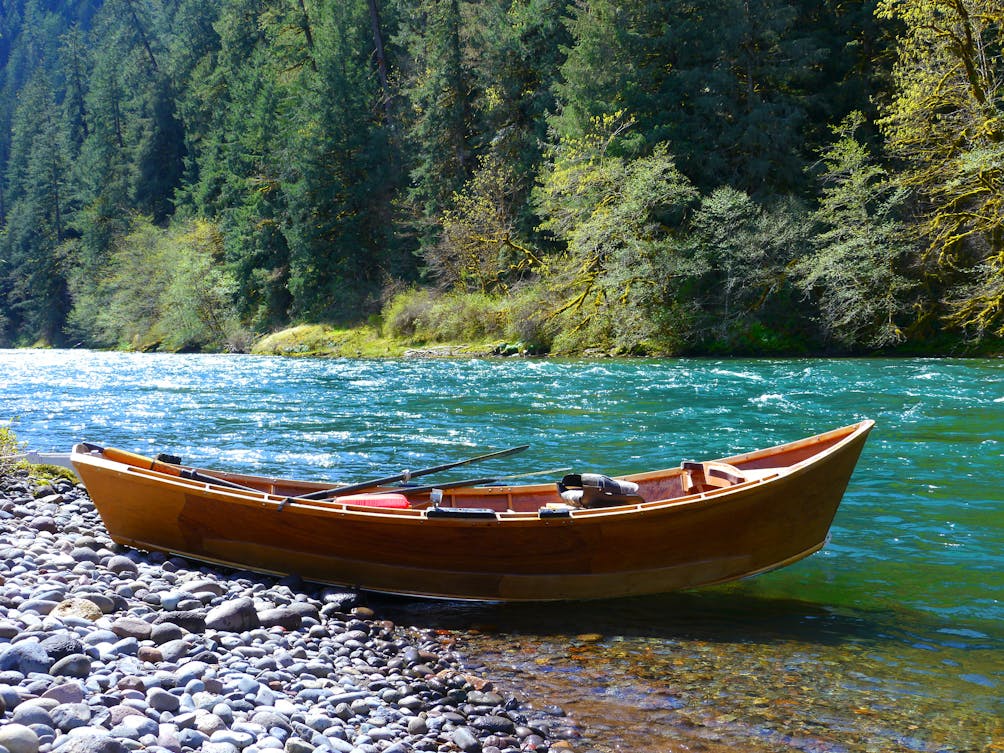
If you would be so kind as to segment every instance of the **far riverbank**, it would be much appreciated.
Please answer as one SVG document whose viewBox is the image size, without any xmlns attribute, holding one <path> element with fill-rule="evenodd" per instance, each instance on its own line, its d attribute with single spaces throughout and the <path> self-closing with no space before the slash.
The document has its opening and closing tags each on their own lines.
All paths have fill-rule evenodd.
<svg viewBox="0 0 1004 753">
<path fill-rule="evenodd" d="M 556 354 L 522 342 L 499 339 L 464 342 L 442 342 L 400 338 L 385 334 L 380 327 L 370 324 L 342 328 L 321 324 L 304 324 L 277 331 L 256 340 L 250 347 L 251 354 L 303 357 L 379 358 L 497 358 L 554 356 L 584 358 L 596 358 L 686 355 L 690 357 L 843 357 L 869 355 L 860 353 L 811 352 L 807 349 L 762 350 L 755 352 L 725 352 L 715 349 L 706 352 L 696 348 L 684 353 L 675 354 L 636 352 L 626 353 L 610 348 L 592 348 Z M 939 341 L 887 350 L 874 355 L 892 357 L 967 357 L 1004 358 L 1004 341 L 984 341 L 977 348 L 958 342 Z"/>
</svg>

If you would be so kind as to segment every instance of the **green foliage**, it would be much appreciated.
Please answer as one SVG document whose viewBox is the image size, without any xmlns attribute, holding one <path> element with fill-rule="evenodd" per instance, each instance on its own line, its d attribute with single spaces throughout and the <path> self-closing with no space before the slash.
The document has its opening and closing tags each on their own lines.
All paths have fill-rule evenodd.
<svg viewBox="0 0 1004 753">
<path fill-rule="evenodd" d="M 78 479 L 72 471 L 63 467 L 44 464 L 30 464 L 27 459 L 20 457 L 27 449 L 25 443 L 19 441 L 10 426 L 5 424 L 0 424 L 0 478 L 19 471 L 28 471 L 33 479 L 39 482 L 45 482 L 57 479 L 67 479 L 76 483 Z"/>
<path fill-rule="evenodd" d="M 508 302 L 505 297 L 471 293 L 452 293 L 441 295 L 425 290 L 410 290 L 399 294 L 392 299 L 385 308 L 384 321 L 388 334 L 417 343 L 438 342 L 478 342 L 506 337 L 509 318 Z"/>
<path fill-rule="evenodd" d="M 948 297 L 954 311 L 951 321 L 978 334 L 1004 335 L 1004 6 L 996 0 L 880 0 L 878 14 L 903 25 L 894 75 L 894 91 L 881 123 L 891 150 L 907 166 L 895 177 L 899 184 L 917 193 L 921 201 L 921 221 L 916 230 L 942 268 L 952 290 Z"/>
<path fill-rule="evenodd" d="M 423 321 L 431 319 L 433 308 L 437 295 L 433 290 L 413 288 L 394 295 L 385 305 L 382 312 L 385 330 L 390 336 L 415 341 L 418 337 L 418 333 L 423 326 Z"/>
<path fill-rule="evenodd" d="M 701 311 L 695 315 L 696 337 L 719 342 L 734 342 L 739 348 L 749 341 L 748 333 L 752 325 L 774 320 L 783 325 L 785 318 L 777 309 L 786 308 L 790 301 L 787 274 L 789 264 L 805 252 L 808 242 L 808 229 L 804 211 L 797 203 L 782 201 L 771 207 L 763 207 L 745 193 L 723 186 L 703 198 L 690 223 L 689 243 L 693 267 L 687 296 Z"/>
<path fill-rule="evenodd" d="M 886 348 L 900 344 L 906 338 L 902 329 L 913 306 L 916 283 L 904 275 L 903 265 L 911 250 L 900 216 L 904 207 L 906 193 L 889 182 L 886 171 L 875 164 L 868 150 L 855 136 L 863 124 L 863 116 L 856 112 L 834 130 L 836 141 L 822 156 L 821 202 L 813 217 L 822 229 L 813 240 L 813 253 L 798 260 L 793 270 L 799 285 L 807 293 L 819 297 L 819 317 L 826 335 L 832 341 L 844 347 Z"/>
<path fill-rule="evenodd" d="M 504 292 L 510 284 L 540 267 L 539 257 L 518 234 L 517 224 L 518 206 L 515 200 L 520 194 L 519 179 L 512 167 L 499 161 L 494 155 L 489 155 L 461 191 L 454 194 L 451 207 L 443 213 L 442 236 L 437 245 L 424 253 L 433 274 L 441 285 L 485 293 Z"/>
<path fill-rule="evenodd" d="M 380 336 L 373 326 L 363 325 L 347 329 L 336 328 L 326 325 L 300 325 L 271 334 L 254 344 L 252 352 L 257 354 L 305 357 L 316 356 L 360 357 L 366 358 L 400 356 L 406 348 L 401 342 Z"/>
<path fill-rule="evenodd" d="M 584 138 L 562 142 L 556 150 L 553 164 L 537 194 L 537 207 L 544 220 L 541 226 L 562 241 L 567 251 L 550 261 L 549 287 L 554 291 L 557 305 L 552 314 L 572 321 L 572 329 L 587 331 L 598 346 L 630 351 L 643 341 L 656 336 L 653 314 L 673 300 L 681 279 L 694 273 L 687 258 L 680 253 L 679 228 L 697 193 L 681 173 L 664 145 L 657 146 L 651 155 L 632 160 L 612 154 L 611 147 L 631 124 L 616 116 L 594 120 L 594 131 Z"/>
<path fill-rule="evenodd" d="M 432 341 L 503 338 L 516 349 L 634 353 L 798 351 L 798 344 L 853 350 L 914 346 L 920 333 L 934 341 L 949 328 L 974 346 L 1004 331 L 1003 12 L 999 0 L 879 0 L 874 4 L 798 0 L 178 0 L 167 4 L 142 0 L 5 0 L 0 18 L 0 344 L 44 343 L 181 349 L 246 347 L 250 335 L 300 322 L 359 322 L 377 314 L 383 292 L 431 281 L 438 291 L 398 296 L 384 312 L 391 330 Z M 857 110 L 882 130 L 855 129 Z"/>
<path fill-rule="evenodd" d="M 0 424 L 0 477 L 8 475 L 16 468 L 24 464 L 23 460 L 17 457 L 25 451 L 25 445 L 18 440 L 14 432 L 8 425 Z"/>
<path fill-rule="evenodd" d="M 14 321 L 14 326 L 48 343 L 59 343 L 61 338 L 60 328 L 66 312 L 65 277 L 59 249 L 67 233 L 67 198 L 63 182 L 67 164 L 67 148 L 56 110 L 56 98 L 47 75 L 40 70 L 23 88 L 13 118 L 10 160 L 7 166 L 5 205 L 9 208 L 3 232 L 0 236 L 0 259 L 6 259 L 8 267 L 8 314 Z"/>
<path fill-rule="evenodd" d="M 218 266 L 222 256 L 222 240 L 217 229 L 202 221 L 164 232 L 147 218 L 137 217 L 128 233 L 116 240 L 110 257 L 100 270 L 101 282 L 96 285 L 79 275 L 70 282 L 75 302 L 70 322 L 80 334 L 103 346 L 143 350 L 156 347 L 174 351 L 207 348 L 221 350 L 240 349 L 248 341 L 239 324 L 233 304 L 234 280 Z"/>
<path fill-rule="evenodd" d="M 722 2 L 627 0 L 577 3 L 569 23 L 574 39 L 557 86 L 561 107 L 553 123 L 561 138 L 579 137 L 589 132 L 593 119 L 627 110 L 639 125 L 628 145 L 637 152 L 661 142 L 669 142 L 682 172 L 703 191 L 725 183 L 748 193 L 798 191 L 802 185 L 803 142 L 814 117 L 829 117 L 831 113 L 818 113 L 819 103 L 843 101 L 829 90 L 840 84 L 844 71 L 831 68 L 825 80 L 819 73 L 830 52 L 844 49 L 837 34 L 824 39 L 819 18 L 806 18 L 803 14 L 817 15 L 816 3 L 726 0 Z"/>
<path fill-rule="evenodd" d="M 468 128 L 470 105 L 468 75 L 462 64 L 460 0 L 417 0 L 408 5 L 396 43 L 406 49 L 411 61 L 411 75 L 406 83 L 406 95 L 411 105 L 408 121 L 408 133 L 412 157 L 410 197 L 423 219 L 435 219 L 465 180 L 471 159 Z"/>
</svg>

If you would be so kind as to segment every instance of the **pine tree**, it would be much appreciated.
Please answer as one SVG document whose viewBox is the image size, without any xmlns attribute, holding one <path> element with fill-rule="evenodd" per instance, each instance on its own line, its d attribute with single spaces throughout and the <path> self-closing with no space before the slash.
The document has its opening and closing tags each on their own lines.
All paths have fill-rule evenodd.
<svg viewBox="0 0 1004 753">
<path fill-rule="evenodd" d="M 8 317 L 15 332 L 21 338 L 38 338 L 49 343 L 60 343 L 62 323 L 69 308 L 65 274 L 60 258 L 61 246 L 66 239 L 67 219 L 65 180 L 67 169 L 65 138 L 58 119 L 58 108 L 48 78 L 42 70 L 22 90 L 12 122 L 11 154 L 7 167 L 8 180 L 7 201 L 9 208 L 5 230 L 0 239 L 0 258 L 7 259 Z"/>
<path fill-rule="evenodd" d="M 428 221 L 435 220 L 448 205 L 452 194 L 462 186 L 473 164 L 470 142 L 470 81 L 462 65 L 460 0 L 416 0 L 408 17 L 402 20 L 402 30 L 397 40 L 410 57 L 411 77 L 404 88 L 412 109 L 408 137 L 412 168 L 410 172 L 412 184 L 410 196 L 421 218 Z"/>
</svg>

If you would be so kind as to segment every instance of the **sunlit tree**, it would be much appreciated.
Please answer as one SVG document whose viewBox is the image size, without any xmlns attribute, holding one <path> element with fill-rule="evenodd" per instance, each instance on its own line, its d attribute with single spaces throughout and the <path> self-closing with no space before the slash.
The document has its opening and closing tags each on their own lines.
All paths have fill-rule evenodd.
<svg viewBox="0 0 1004 753">
<path fill-rule="evenodd" d="M 812 252 L 798 260 L 793 270 L 800 288 L 817 302 L 819 320 L 828 339 L 845 347 L 885 347 L 898 344 L 905 339 L 904 329 L 912 307 L 912 293 L 917 285 L 904 273 L 911 257 L 912 246 L 900 218 L 905 206 L 905 191 L 891 182 L 885 169 L 878 165 L 867 148 L 855 135 L 863 123 L 863 116 L 856 112 L 834 129 L 835 143 L 822 155 L 821 200 L 813 217 L 821 230 L 814 236 Z"/>
<path fill-rule="evenodd" d="M 951 300 L 955 324 L 1004 336 L 1004 103 L 1004 5 L 998 0 L 880 0 L 878 12 L 882 18 L 896 19 L 903 24 L 894 76 L 895 92 L 881 123 L 890 149 L 905 165 L 898 182 L 916 193 L 921 209 L 920 233 L 947 277 L 958 282 Z"/>
</svg>

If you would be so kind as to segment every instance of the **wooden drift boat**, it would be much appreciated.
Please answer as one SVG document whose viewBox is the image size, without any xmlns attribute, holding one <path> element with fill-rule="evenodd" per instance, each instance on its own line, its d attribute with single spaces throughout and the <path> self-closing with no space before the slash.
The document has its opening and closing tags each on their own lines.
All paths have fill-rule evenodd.
<svg viewBox="0 0 1004 753">
<path fill-rule="evenodd" d="M 170 552 L 205 561 L 380 592 L 477 600 L 555 600 L 605 598 L 687 589 L 751 576 L 794 563 L 821 548 L 873 422 L 865 421 L 788 444 L 702 463 L 685 462 L 679 467 L 618 477 L 612 484 L 632 493 L 599 500 L 611 506 L 578 508 L 566 503 L 555 483 L 444 488 L 384 486 L 342 496 L 325 485 L 192 468 L 119 450 L 82 443 L 74 446 L 71 458 L 114 541 L 137 548 Z"/>
</svg>

